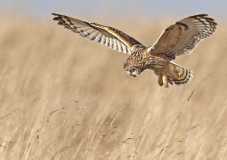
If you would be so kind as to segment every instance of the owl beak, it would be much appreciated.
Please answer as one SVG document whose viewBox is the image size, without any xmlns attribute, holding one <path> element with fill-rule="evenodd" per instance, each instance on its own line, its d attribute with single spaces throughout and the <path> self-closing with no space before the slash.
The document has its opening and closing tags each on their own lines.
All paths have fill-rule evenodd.
<svg viewBox="0 0 227 160">
<path fill-rule="evenodd" d="M 135 74 L 131 74 L 132 77 L 137 77 L 137 75 Z"/>
</svg>

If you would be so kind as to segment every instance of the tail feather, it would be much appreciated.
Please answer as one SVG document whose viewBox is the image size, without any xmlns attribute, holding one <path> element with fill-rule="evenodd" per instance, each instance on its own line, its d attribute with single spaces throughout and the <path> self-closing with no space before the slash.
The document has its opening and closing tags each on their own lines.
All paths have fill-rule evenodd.
<svg viewBox="0 0 227 160">
<path fill-rule="evenodd" d="M 173 82 L 177 85 L 184 84 L 191 80 L 193 77 L 192 71 L 188 69 L 182 67 L 176 64 L 171 62 L 168 67 L 168 76 L 169 80 Z"/>
<path fill-rule="evenodd" d="M 181 79 L 176 79 L 175 78 L 174 83 L 178 85 L 180 84 L 184 84 L 191 80 L 193 77 L 192 71 L 191 71 L 187 69 L 185 69 L 184 72 L 184 76 L 181 77 Z"/>
</svg>

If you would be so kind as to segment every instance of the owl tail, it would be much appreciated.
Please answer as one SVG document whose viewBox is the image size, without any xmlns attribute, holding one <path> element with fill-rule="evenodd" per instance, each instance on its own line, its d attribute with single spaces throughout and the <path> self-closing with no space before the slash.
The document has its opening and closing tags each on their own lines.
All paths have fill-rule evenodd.
<svg viewBox="0 0 227 160">
<path fill-rule="evenodd" d="M 168 84 L 174 84 L 178 85 L 187 83 L 191 78 L 192 80 L 193 75 L 191 71 L 180 66 L 174 63 L 171 62 L 166 66 L 164 74 L 159 75 L 159 79 L 158 81 L 160 86 L 168 87 Z"/>
<path fill-rule="evenodd" d="M 191 71 L 176 64 L 172 62 L 171 61 L 168 65 L 167 70 L 167 75 L 168 81 L 171 83 L 172 82 L 178 85 L 180 84 L 184 84 L 187 83 L 191 78 L 192 80 L 193 75 Z"/>
</svg>

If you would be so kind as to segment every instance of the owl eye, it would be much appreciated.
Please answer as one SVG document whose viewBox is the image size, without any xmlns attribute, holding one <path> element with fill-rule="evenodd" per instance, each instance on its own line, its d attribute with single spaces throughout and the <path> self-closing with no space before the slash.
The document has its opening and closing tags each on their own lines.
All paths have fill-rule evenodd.
<svg viewBox="0 0 227 160">
<path fill-rule="evenodd" d="M 135 72 L 137 70 L 135 68 L 131 68 L 130 70 L 131 72 Z"/>
</svg>

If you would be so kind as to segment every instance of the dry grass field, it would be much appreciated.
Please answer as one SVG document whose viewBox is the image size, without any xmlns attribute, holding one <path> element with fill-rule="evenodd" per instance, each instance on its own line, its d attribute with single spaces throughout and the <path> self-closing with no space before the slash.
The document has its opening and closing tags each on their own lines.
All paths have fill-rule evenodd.
<svg viewBox="0 0 227 160">
<path fill-rule="evenodd" d="M 123 70 L 123 63 L 126 57 L 102 46 L 81 38 L 57 25 L 50 20 L 45 22 L 38 22 L 21 18 L 3 19 L 0 26 L 0 160 L 227 160 L 227 154 L 227 27 L 219 22 L 218 30 L 215 35 L 200 44 L 191 56 L 182 56 L 177 58 L 177 63 L 192 69 L 194 73 L 194 79 L 186 85 L 167 88 L 159 88 L 156 77 L 152 72 L 147 71 L 139 77 L 134 79 L 126 75 Z M 122 29 L 146 44 L 152 44 L 166 26 L 175 21 L 167 21 L 163 23 L 145 23 L 134 26 L 121 21 L 114 26 Z"/>
</svg>

